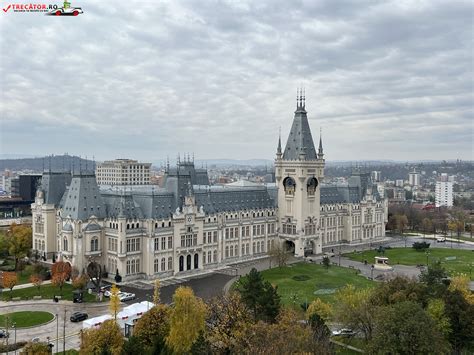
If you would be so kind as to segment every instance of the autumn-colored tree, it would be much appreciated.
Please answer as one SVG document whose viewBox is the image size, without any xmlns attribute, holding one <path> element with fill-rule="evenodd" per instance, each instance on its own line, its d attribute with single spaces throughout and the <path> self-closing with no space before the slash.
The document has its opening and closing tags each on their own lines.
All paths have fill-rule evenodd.
<svg viewBox="0 0 474 355">
<path fill-rule="evenodd" d="M 205 320 L 207 311 L 206 306 L 202 300 L 195 296 L 191 288 L 187 287 L 179 287 L 175 292 L 173 296 L 174 307 L 171 312 L 170 325 L 170 329 L 169 334 L 166 339 L 166 344 L 177 353 L 183 353 L 187 352 L 191 349 L 192 345 L 199 335 L 205 328 Z"/>
<path fill-rule="evenodd" d="M 254 324 L 250 323 L 241 333 L 237 334 L 236 343 L 232 350 L 232 353 L 241 354 L 295 354 L 316 353 L 311 330 L 306 324 L 301 323 L 296 312 L 289 308 L 283 308 L 280 313 L 275 323 L 268 323 L 260 321 Z M 318 350 L 317 354 L 323 354 L 326 352 Z"/>
<path fill-rule="evenodd" d="M 110 291 L 110 299 L 109 308 L 111 313 L 114 318 L 116 321 L 116 317 L 120 310 L 120 304 L 121 302 L 119 298 L 119 290 L 115 284 L 113 284 Z"/>
<path fill-rule="evenodd" d="M 209 304 L 209 314 L 207 320 L 208 339 L 213 349 L 218 353 L 228 353 L 235 345 L 237 336 L 242 333 L 247 326 L 253 322 L 253 318 L 251 312 L 241 300 L 240 294 L 236 292 L 231 292 L 230 294 L 217 297 L 211 300 Z"/>
<path fill-rule="evenodd" d="M 20 354 L 23 355 L 47 355 L 51 354 L 50 349 L 47 343 L 41 342 L 35 343 L 29 342 L 20 350 Z"/>
<path fill-rule="evenodd" d="M 60 288 L 60 292 L 62 296 L 62 289 L 66 281 L 70 278 L 71 274 L 71 266 L 68 262 L 58 261 L 52 265 L 52 279 L 51 281 L 53 285 Z"/>
<path fill-rule="evenodd" d="M 348 328 L 361 331 L 364 335 L 365 339 L 368 340 L 371 338 L 374 324 L 374 306 L 371 300 L 371 289 L 357 289 L 352 285 L 348 285 L 337 292 L 334 299 L 336 299 L 334 313 L 336 320 L 343 325 Z"/>
<path fill-rule="evenodd" d="M 15 271 L 17 270 L 18 264 L 19 259 L 27 256 L 29 251 L 32 249 L 32 228 L 24 225 L 18 225 L 13 223 L 7 233 L 7 241 L 9 254 L 13 256 L 15 260 Z"/>
<path fill-rule="evenodd" d="M 320 317 L 326 322 L 331 318 L 333 312 L 332 307 L 330 304 L 326 303 L 317 297 L 309 306 L 306 312 L 306 315 L 308 319 L 314 314 L 316 314 Z"/>
<path fill-rule="evenodd" d="M 86 275 L 82 274 L 73 278 L 72 283 L 73 288 L 76 289 L 81 290 L 79 289 L 84 289 L 87 284 L 88 280 L 88 278 Z"/>
<path fill-rule="evenodd" d="M 160 305 L 160 289 L 161 285 L 160 284 L 160 280 L 158 279 L 156 279 L 154 283 L 154 287 L 153 302 L 155 305 L 156 307 L 159 303 Z"/>
<path fill-rule="evenodd" d="M 16 273 L 17 272 L 2 272 L 2 285 L 5 289 L 6 288 L 10 289 L 10 299 L 12 296 L 12 291 L 15 285 L 17 285 L 18 281 L 18 277 Z"/>
<path fill-rule="evenodd" d="M 450 322 L 449 318 L 445 313 L 445 304 L 443 300 L 439 299 L 431 299 L 428 304 L 426 311 L 431 318 L 434 322 L 436 327 L 440 334 L 443 334 L 447 338 L 452 331 Z"/>
<path fill-rule="evenodd" d="M 471 291 L 469 286 L 470 280 L 468 276 L 464 274 L 460 274 L 451 278 L 450 284 L 448 288 L 450 292 L 458 291 L 460 292 L 469 304 L 474 305 L 474 295 Z"/>
<path fill-rule="evenodd" d="M 171 311 L 168 305 L 158 304 L 145 313 L 137 322 L 134 327 L 133 335 L 138 338 L 143 345 L 147 348 L 152 347 L 154 343 L 159 342 L 164 342 L 164 341 L 168 335 L 170 326 L 170 315 Z"/>
<path fill-rule="evenodd" d="M 34 274 L 30 276 L 30 282 L 38 288 L 38 291 L 40 291 L 40 287 L 43 282 L 43 279 L 41 275 L 38 274 Z"/>
<path fill-rule="evenodd" d="M 93 329 L 95 328 L 85 330 L 82 335 L 82 340 L 80 348 L 80 354 L 88 355 L 93 354 L 104 354 L 121 355 L 124 341 L 122 332 L 115 320 L 107 320 L 102 323 L 98 329 Z"/>
</svg>

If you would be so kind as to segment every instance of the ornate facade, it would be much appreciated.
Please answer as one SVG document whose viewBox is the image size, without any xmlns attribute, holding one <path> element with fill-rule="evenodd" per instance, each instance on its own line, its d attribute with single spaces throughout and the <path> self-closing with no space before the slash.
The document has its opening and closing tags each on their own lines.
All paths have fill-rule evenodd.
<svg viewBox="0 0 474 355">
<path fill-rule="evenodd" d="M 210 186 L 206 169 L 196 169 L 190 159 L 178 162 L 177 168 L 167 170 L 162 188 L 152 186 L 114 187 L 98 185 L 94 174 L 44 173 L 41 186 L 32 205 L 33 221 L 33 248 L 46 258 L 62 258 L 81 271 L 92 260 L 100 262 L 111 275 L 117 272 L 126 280 L 198 273 L 208 269 L 212 270 L 226 265 L 264 256 L 276 244 L 285 245 L 299 258 L 309 253 L 320 254 L 323 247 L 368 241 L 374 238 L 384 236 L 387 217 L 387 201 L 378 195 L 367 174 L 355 172 L 345 185 L 323 185 L 325 163 L 321 138 L 317 152 L 314 145 L 305 108 L 304 97 L 299 96 L 291 130 L 284 151 L 279 138 L 275 166 L 276 183 L 258 186 Z"/>
</svg>

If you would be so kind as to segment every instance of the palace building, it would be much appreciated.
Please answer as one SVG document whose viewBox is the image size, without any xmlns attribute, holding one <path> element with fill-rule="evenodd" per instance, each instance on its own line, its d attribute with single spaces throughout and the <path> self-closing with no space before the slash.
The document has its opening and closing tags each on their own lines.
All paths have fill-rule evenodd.
<svg viewBox="0 0 474 355">
<path fill-rule="evenodd" d="M 98 185 L 95 174 L 45 172 L 32 207 L 33 221 L 33 249 L 45 258 L 66 260 L 81 271 L 92 261 L 100 263 L 109 274 L 119 273 L 124 280 L 161 278 L 179 275 L 193 274 L 222 267 L 226 265 L 265 256 L 273 247 L 280 245 L 292 251 L 297 258 L 310 254 L 322 254 L 322 248 L 347 243 L 367 242 L 375 238 L 385 236 L 385 224 L 387 220 L 387 200 L 379 195 L 368 173 L 354 172 L 346 184 L 329 185 L 323 183 L 325 162 L 321 137 L 316 151 L 308 121 L 304 97 L 299 95 L 291 129 L 284 150 L 279 138 L 275 162 L 275 184 L 210 186 L 206 169 L 196 169 L 190 158 L 179 161 L 175 168 L 167 168 L 162 187 L 151 185 Z M 120 172 L 101 170 L 101 178 L 104 183 L 113 175 L 115 184 Z"/>
</svg>

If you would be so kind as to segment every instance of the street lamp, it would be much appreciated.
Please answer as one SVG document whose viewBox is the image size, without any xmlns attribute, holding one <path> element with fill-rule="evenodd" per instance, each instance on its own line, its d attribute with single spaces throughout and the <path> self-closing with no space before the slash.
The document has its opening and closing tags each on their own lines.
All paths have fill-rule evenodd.
<svg viewBox="0 0 474 355">
<path fill-rule="evenodd" d="M 17 326 L 16 328 L 16 323 L 17 322 L 13 323 L 12 327 L 14 330 L 14 341 L 15 347 L 16 349 L 16 345 L 17 339 L 16 334 Z M 16 355 L 17 352 L 15 348 L 15 355 Z"/>
<path fill-rule="evenodd" d="M 426 251 L 426 257 L 427 259 L 426 264 L 428 268 L 429 260 L 429 255 L 430 255 L 429 251 Z"/>
</svg>

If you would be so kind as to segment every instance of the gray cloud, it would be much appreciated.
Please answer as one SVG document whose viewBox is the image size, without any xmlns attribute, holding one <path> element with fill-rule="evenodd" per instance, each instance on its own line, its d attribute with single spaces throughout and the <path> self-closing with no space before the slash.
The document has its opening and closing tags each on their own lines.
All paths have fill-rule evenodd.
<svg viewBox="0 0 474 355">
<path fill-rule="evenodd" d="M 98 3 L 84 1 L 73 5 L 82 6 L 85 13 L 75 18 L 60 18 L 24 13 L 8 13 L 0 15 L 1 37 L 1 149 L 3 153 L 42 154 L 67 152 L 105 159 L 127 156 L 144 160 L 157 160 L 186 151 L 195 152 L 198 158 L 273 158 L 280 125 L 284 141 L 290 128 L 296 87 L 302 84 L 306 87 L 307 104 L 315 141 L 322 125 L 327 160 L 472 158 L 473 77 L 472 6 L 470 2 L 422 1 L 418 2 L 302 1 L 235 2 L 231 1 L 110 2 Z"/>
</svg>

